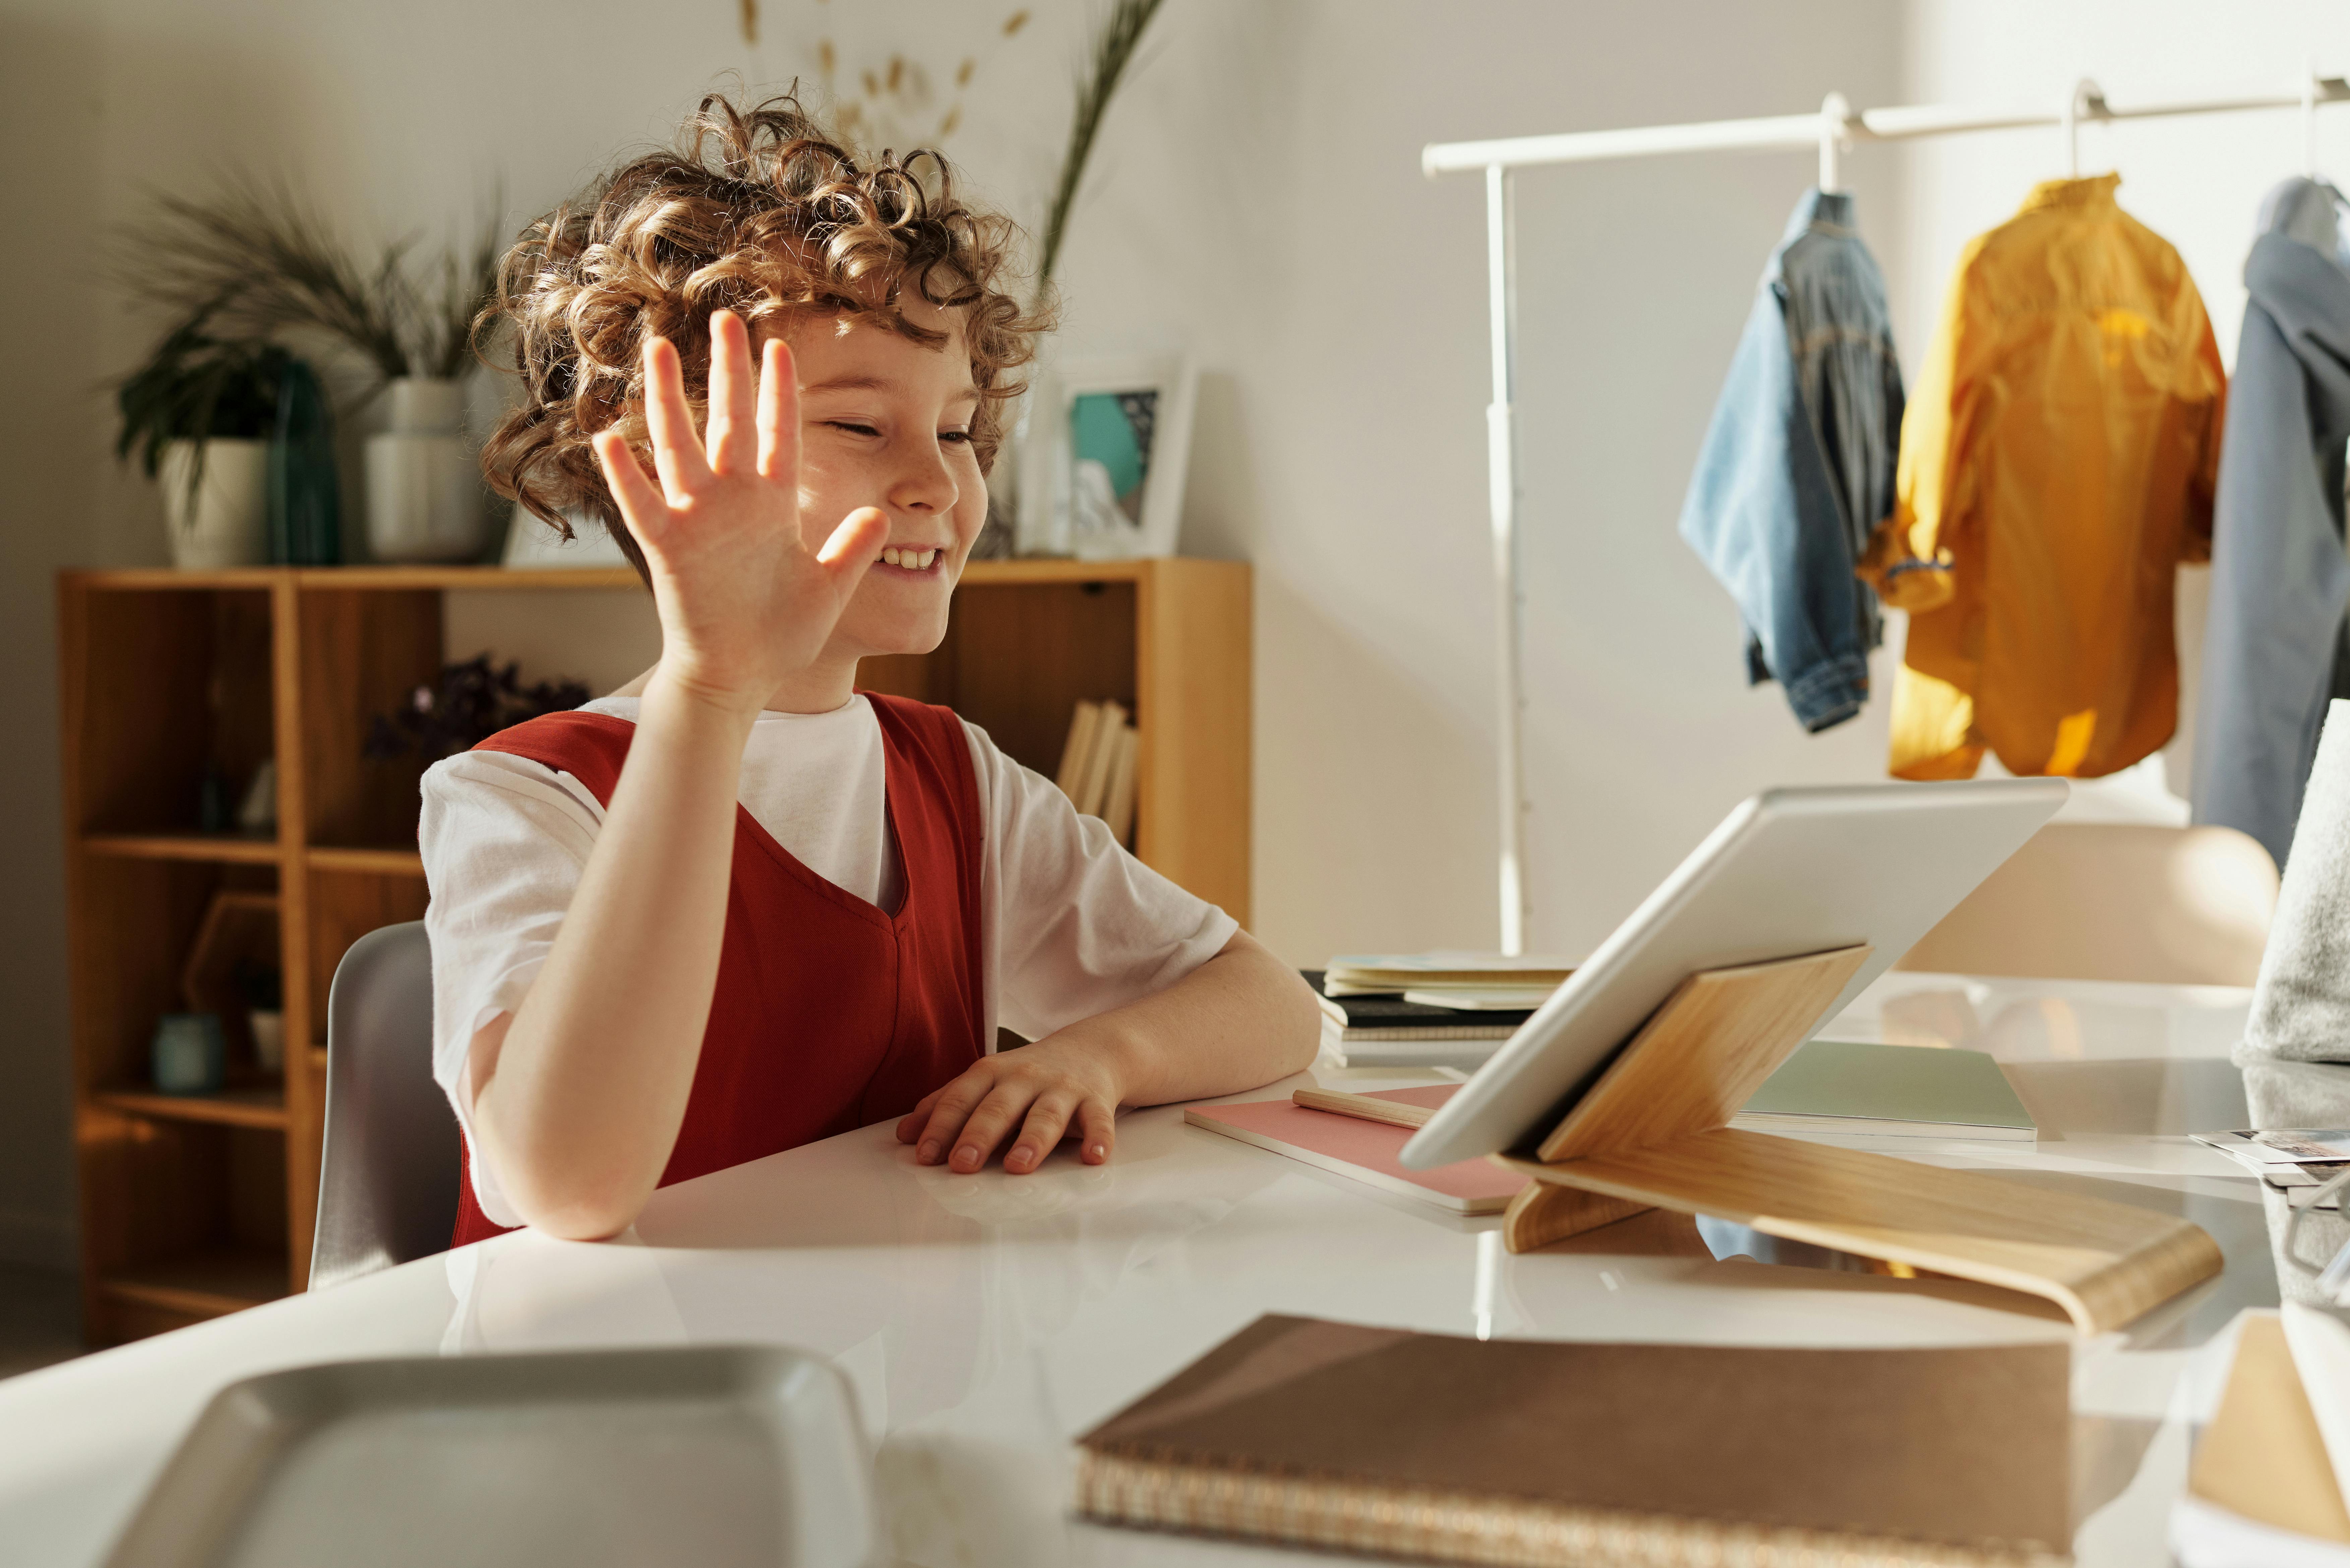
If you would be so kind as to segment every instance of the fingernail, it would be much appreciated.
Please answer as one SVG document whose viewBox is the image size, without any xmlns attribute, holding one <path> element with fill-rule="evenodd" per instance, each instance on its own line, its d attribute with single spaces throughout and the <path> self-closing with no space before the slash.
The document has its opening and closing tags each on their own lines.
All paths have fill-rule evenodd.
<svg viewBox="0 0 2350 1568">
<path fill-rule="evenodd" d="M 1097 1143 L 1090 1147 L 1091 1156 L 1097 1160 L 1107 1158 L 1107 1148 L 1105 1145 Z"/>
<path fill-rule="evenodd" d="M 918 1157 L 921 1162 L 928 1163 L 935 1161 L 939 1154 L 939 1144 L 934 1140 L 923 1142 L 920 1147 Z"/>
<path fill-rule="evenodd" d="M 962 1146 L 954 1151 L 951 1163 L 955 1166 L 965 1169 L 975 1168 L 980 1158 L 978 1151 L 970 1146 Z"/>
</svg>

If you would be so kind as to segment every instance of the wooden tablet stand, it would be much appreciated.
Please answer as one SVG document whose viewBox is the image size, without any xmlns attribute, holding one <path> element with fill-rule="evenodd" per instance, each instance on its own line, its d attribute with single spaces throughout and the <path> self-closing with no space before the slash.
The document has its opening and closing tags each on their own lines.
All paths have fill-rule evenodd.
<svg viewBox="0 0 2350 1568">
<path fill-rule="evenodd" d="M 1888 1156 L 1728 1127 L 1731 1116 L 1804 1039 L 1871 951 L 1866 945 L 1690 975 L 1632 1039 L 1529 1158 L 1497 1154 L 1495 1161 L 1531 1179 L 1506 1212 L 1503 1234 L 1510 1251 L 1526 1251 L 1653 1208 L 1720 1217 L 1770 1235 L 2042 1296 L 2061 1305 L 2083 1334 L 2114 1330 L 2221 1270 L 2223 1258 L 2210 1236 L 2187 1220 L 2124 1203 L 2067 1194 Z"/>
</svg>

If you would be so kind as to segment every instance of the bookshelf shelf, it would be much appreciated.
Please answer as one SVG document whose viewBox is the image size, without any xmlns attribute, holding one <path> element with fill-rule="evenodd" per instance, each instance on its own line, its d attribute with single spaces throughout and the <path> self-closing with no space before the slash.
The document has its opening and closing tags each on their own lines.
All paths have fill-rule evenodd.
<svg viewBox="0 0 2350 1568">
<path fill-rule="evenodd" d="M 253 865 L 276 865 L 281 857 L 281 847 L 276 839 L 222 834 L 165 834 L 109 833 L 87 835 L 82 846 L 92 854 L 129 858 L 180 860 Z"/>
<path fill-rule="evenodd" d="M 359 566 L 67 572 L 58 578 L 73 1053 L 86 1336 L 113 1344 L 302 1289 L 315 1217 L 325 1089 L 325 1003 L 336 964 L 361 934 L 421 915 L 428 893 L 415 844 L 421 762 L 368 763 L 361 750 L 370 715 L 393 710 L 446 659 L 444 614 L 450 595 L 633 591 L 627 569 Z M 1136 851 L 1146 863 L 1248 922 L 1252 576 L 1246 564 L 1171 559 L 1126 562 L 998 561 L 968 566 L 941 648 L 926 656 L 867 660 L 862 685 L 954 707 L 1019 761 L 1052 777 L 1077 701 L 1117 700 L 1138 728 Z M 262 1085 L 242 1020 L 229 1020 L 232 1091 L 207 1096 L 161 1096 L 143 1088 L 157 1016 L 186 1007 L 187 960 L 213 909 L 271 920 L 248 940 L 275 946 L 283 976 L 286 1065 L 282 1084 Z M 205 775 L 216 772 L 240 791 L 264 758 L 276 762 L 280 828 L 276 838 L 191 832 Z"/>
<path fill-rule="evenodd" d="M 273 1084 L 266 1086 L 226 1089 L 210 1095 L 184 1096 L 165 1095 L 147 1088 L 124 1088 L 95 1091 L 90 1096 L 92 1103 L 152 1119 L 216 1123 L 282 1132 L 288 1125 L 283 1085 Z"/>
<path fill-rule="evenodd" d="M 312 870 L 351 872 L 381 876 L 423 877 L 424 873 L 421 854 L 414 849 L 393 846 L 325 846 L 313 847 L 307 853 L 307 861 Z"/>
</svg>

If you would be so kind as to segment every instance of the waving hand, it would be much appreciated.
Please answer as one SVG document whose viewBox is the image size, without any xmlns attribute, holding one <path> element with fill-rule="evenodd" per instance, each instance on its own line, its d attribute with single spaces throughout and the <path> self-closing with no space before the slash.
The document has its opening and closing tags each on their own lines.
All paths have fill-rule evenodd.
<svg viewBox="0 0 2350 1568">
<path fill-rule="evenodd" d="M 858 508 L 840 522 L 818 550 L 804 542 L 799 514 L 797 389 L 790 348 L 779 338 L 769 339 L 754 386 L 746 327 L 733 312 L 712 314 L 707 426 L 697 437 L 674 345 L 656 337 L 644 346 L 645 408 L 655 472 L 648 474 L 619 428 L 597 435 L 594 449 L 627 524 L 645 555 L 663 633 L 662 673 L 683 687 L 731 708 L 755 711 L 784 680 L 814 661 L 888 535 L 888 520 L 877 507 Z"/>
</svg>

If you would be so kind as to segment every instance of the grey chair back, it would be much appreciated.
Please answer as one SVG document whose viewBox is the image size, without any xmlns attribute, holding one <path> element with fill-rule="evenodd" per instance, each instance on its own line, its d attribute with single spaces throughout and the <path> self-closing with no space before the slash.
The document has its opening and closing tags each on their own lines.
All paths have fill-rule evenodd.
<svg viewBox="0 0 2350 1568">
<path fill-rule="evenodd" d="M 313 1291 L 447 1250 L 457 1211 L 461 1135 L 453 1115 L 432 1072 L 432 984 L 430 950 L 422 922 L 409 922 L 372 930 L 351 945 L 336 970 L 328 1006 L 328 1082 L 319 1195 L 309 1280 Z"/>
</svg>

